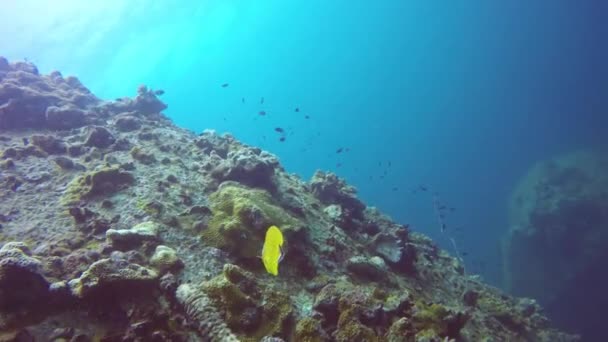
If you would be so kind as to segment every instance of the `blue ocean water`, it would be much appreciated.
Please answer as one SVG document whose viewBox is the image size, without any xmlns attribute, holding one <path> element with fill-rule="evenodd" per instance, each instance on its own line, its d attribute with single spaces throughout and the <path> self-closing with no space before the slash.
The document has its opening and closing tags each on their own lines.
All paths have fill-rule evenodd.
<svg viewBox="0 0 608 342">
<path fill-rule="evenodd" d="M 197 132 L 208 129 L 231 133 L 239 139 L 277 154 L 288 170 L 308 179 L 316 169 L 333 170 L 358 188 L 362 199 L 451 249 L 435 218 L 430 191 L 437 191 L 444 202 L 457 209 L 447 218 L 448 232 L 457 242 L 471 273 L 481 273 L 488 282 L 501 286 L 499 239 L 507 229 L 506 200 L 514 184 L 535 161 L 578 148 L 608 144 L 608 50 L 606 41 L 608 8 L 606 1 L 377 1 L 253 1 L 241 0 L 179 1 L 42 1 L 27 0 L 3 4 L 0 13 L 0 54 L 14 60 L 26 58 L 37 64 L 44 73 L 54 69 L 77 76 L 97 95 L 106 99 L 134 95 L 139 83 L 165 90 L 166 113 L 179 125 Z M 280 141 L 276 126 L 286 130 L 285 141 Z"/>
</svg>

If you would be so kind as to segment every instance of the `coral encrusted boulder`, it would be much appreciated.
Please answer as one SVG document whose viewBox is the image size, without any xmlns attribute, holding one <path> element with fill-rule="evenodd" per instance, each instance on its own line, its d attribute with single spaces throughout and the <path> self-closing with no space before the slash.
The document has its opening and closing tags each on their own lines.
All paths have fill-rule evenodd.
<svg viewBox="0 0 608 342">
<path fill-rule="evenodd" d="M 510 200 L 510 230 L 504 241 L 505 271 L 506 286 L 515 294 L 535 298 L 547 309 L 551 317 L 570 329 L 592 335 L 599 330 L 604 331 L 602 316 L 604 308 L 593 303 L 608 303 L 608 273 L 605 268 L 608 257 L 608 152 L 580 151 L 537 163 L 515 187 Z"/>
</svg>

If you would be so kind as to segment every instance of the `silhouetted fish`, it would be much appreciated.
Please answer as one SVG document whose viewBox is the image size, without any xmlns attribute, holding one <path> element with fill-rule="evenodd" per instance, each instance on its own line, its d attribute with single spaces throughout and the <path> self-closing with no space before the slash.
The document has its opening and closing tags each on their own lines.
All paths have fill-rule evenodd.
<svg viewBox="0 0 608 342">
<path fill-rule="evenodd" d="M 223 88 L 225 88 L 229 86 L 229 83 L 225 83 L 220 86 Z"/>
<path fill-rule="evenodd" d="M 245 103 L 245 98 L 243 97 L 242 99 L 242 103 Z"/>
<path fill-rule="evenodd" d="M 294 111 L 297 112 L 301 111 L 300 110 L 297 106 Z"/>
<path fill-rule="evenodd" d="M 309 115 L 305 115 L 305 119 L 310 119 L 310 116 Z"/>
<path fill-rule="evenodd" d="M 426 186 L 420 185 L 419 188 L 421 191 L 427 191 L 428 189 Z"/>
<path fill-rule="evenodd" d="M 158 89 L 159 90 L 155 90 L 154 93 L 157 96 L 161 96 L 165 93 L 164 90 Z"/>
<path fill-rule="evenodd" d="M 287 138 L 283 136 L 279 138 L 279 140 L 280 142 L 284 142 L 286 139 Z"/>
<path fill-rule="evenodd" d="M 343 148 L 338 148 L 336 151 L 337 154 L 339 154 L 343 152 Z"/>
<path fill-rule="evenodd" d="M 338 167 L 338 168 L 342 166 L 342 163 L 338 163 L 337 162 L 336 167 Z"/>
<path fill-rule="evenodd" d="M 393 191 L 398 191 L 398 188 L 397 187 L 393 187 L 392 190 Z"/>
<path fill-rule="evenodd" d="M 264 97 L 261 97 L 260 102 L 260 104 L 264 104 Z"/>
<path fill-rule="evenodd" d="M 260 111 L 258 114 L 261 116 L 265 116 L 266 114 L 266 112 L 264 111 Z"/>
<path fill-rule="evenodd" d="M 284 133 L 284 129 L 280 127 L 276 127 L 274 130 L 279 133 Z"/>
</svg>

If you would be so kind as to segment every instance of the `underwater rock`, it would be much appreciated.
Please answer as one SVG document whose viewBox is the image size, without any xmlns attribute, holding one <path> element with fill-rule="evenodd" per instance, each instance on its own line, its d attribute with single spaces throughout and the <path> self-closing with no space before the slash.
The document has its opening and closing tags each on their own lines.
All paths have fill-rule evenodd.
<svg viewBox="0 0 608 342">
<path fill-rule="evenodd" d="M 401 259 L 403 255 L 403 247 L 401 242 L 399 238 L 393 235 L 382 233 L 378 233 L 372 240 L 370 244 L 375 253 L 382 257 L 385 261 L 392 263 L 398 263 Z"/>
<path fill-rule="evenodd" d="M 129 132 L 137 130 L 141 127 L 141 123 L 139 119 L 132 115 L 125 115 L 119 117 L 115 120 L 114 124 L 119 131 L 124 132 Z"/>
<path fill-rule="evenodd" d="M 154 270 L 135 264 L 129 262 L 125 260 L 116 258 L 106 258 L 95 262 L 78 278 L 69 281 L 68 284 L 73 295 L 79 298 L 87 297 L 96 293 L 107 291 L 112 291 L 117 294 L 126 294 L 128 290 L 145 289 L 147 285 L 155 282 L 158 277 L 158 273 Z"/>
<path fill-rule="evenodd" d="M 369 258 L 362 256 L 354 256 L 348 260 L 346 265 L 347 269 L 355 275 L 362 278 L 374 281 L 379 281 L 385 279 L 388 270 L 386 265 L 383 259 L 376 256 Z"/>
<path fill-rule="evenodd" d="M 143 164 L 149 165 L 155 163 L 157 161 L 154 155 L 154 154 L 146 152 L 146 151 L 141 148 L 137 146 L 135 146 L 130 150 L 130 154 L 134 160 L 136 160 L 142 163 Z"/>
<path fill-rule="evenodd" d="M 197 147 L 205 154 L 209 155 L 213 152 L 223 159 L 227 157 L 228 151 L 230 150 L 230 146 L 234 141 L 233 137 L 229 135 L 220 136 L 213 130 L 204 130 L 194 142 Z"/>
<path fill-rule="evenodd" d="M 63 141 L 53 136 L 39 135 L 34 135 L 30 138 L 33 145 L 39 147 L 43 151 L 49 154 L 62 154 L 67 151 L 66 146 Z"/>
<path fill-rule="evenodd" d="M 61 200 L 64 205 L 68 205 L 76 203 L 82 200 L 90 199 L 98 196 L 109 195 L 128 187 L 134 183 L 134 178 L 132 174 L 126 171 L 122 171 L 118 168 L 103 168 L 99 170 L 91 171 L 72 180 L 69 184 Z"/>
<path fill-rule="evenodd" d="M 137 95 L 134 99 L 128 98 L 123 98 L 104 104 L 104 110 L 116 113 L 134 112 L 143 115 L 147 116 L 160 113 L 162 111 L 167 108 L 167 105 L 158 99 L 156 91 L 149 89 L 146 86 L 142 85 L 137 88 Z"/>
<path fill-rule="evenodd" d="M 0 329 L 6 329 L 11 326 L 16 324 L 22 317 L 26 317 L 30 315 L 37 315 L 35 311 L 41 311 L 39 307 L 41 303 L 46 303 L 49 299 L 49 284 L 42 274 L 42 263 L 37 259 L 31 256 L 29 248 L 23 242 L 8 242 L 0 250 Z"/>
<path fill-rule="evenodd" d="M 273 180 L 275 169 L 278 165 L 278 161 L 275 156 L 267 152 L 252 148 L 242 147 L 237 149 L 229 151 L 225 159 L 222 159 L 220 163 L 211 171 L 211 176 L 220 183 L 224 181 L 235 181 L 248 186 L 262 188 L 272 192 L 275 188 Z"/>
<path fill-rule="evenodd" d="M 84 118 L 80 113 L 85 109 L 96 105 L 100 102 L 75 78 L 68 78 L 64 80 L 61 76 L 40 75 L 34 65 L 30 63 L 19 62 L 10 64 L 3 68 L 4 76 L 0 80 L 0 129 L 25 129 L 29 128 L 40 129 L 44 128 L 57 129 L 68 129 L 82 126 Z M 75 108 L 75 111 L 69 111 L 57 108 Z"/>
<path fill-rule="evenodd" d="M 461 330 L 470 318 L 470 315 L 462 311 L 455 310 L 446 307 L 440 304 L 434 304 L 415 306 L 412 321 L 412 325 L 416 332 L 416 336 L 424 337 L 441 338 L 447 337 L 456 339 L 460 337 Z"/>
<path fill-rule="evenodd" d="M 242 258 L 258 258 L 260 251 L 260 247 L 263 243 L 263 239 L 267 228 L 272 225 L 277 225 L 282 229 L 283 233 L 288 235 L 293 230 L 298 229 L 295 225 L 296 220 L 275 202 L 268 192 L 258 189 L 252 189 L 234 182 L 224 182 L 217 191 L 211 194 L 209 198 L 213 215 L 207 227 L 201 234 L 204 241 L 214 247 L 222 249 Z"/>
<path fill-rule="evenodd" d="M 159 227 L 157 223 L 150 221 L 142 222 L 128 229 L 108 229 L 106 232 L 106 237 L 113 245 L 138 245 L 146 241 L 154 241 L 158 240 L 158 235 Z"/>
<path fill-rule="evenodd" d="M 150 259 L 150 264 L 156 268 L 161 272 L 159 273 L 164 273 L 169 270 L 181 267 L 183 266 L 183 262 L 179 258 L 175 250 L 169 247 L 162 245 L 156 246 L 156 248 L 154 253 Z"/>
<path fill-rule="evenodd" d="M 85 111 L 75 107 L 69 106 L 58 107 L 54 106 L 49 106 L 46 110 L 46 118 L 47 126 L 51 129 L 61 130 L 65 130 L 84 126 L 86 122 L 85 119 L 86 116 Z"/>
<path fill-rule="evenodd" d="M 145 115 L 150 114 L 159 113 L 168 107 L 168 106 L 158 99 L 157 94 L 161 94 L 159 92 L 151 89 L 149 91 L 146 86 L 142 85 L 138 87 L 137 93 L 138 94 L 134 101 L 133 108 L 140 113 Z"/>
<path fill-rule="evenodd" d="M 599 152 L 579 151 L 536 163 L 512 191 L 509 208 L 511 228 L 504 240 L 503 244 L 506 286 L 515 294 L 535 298 L 546 307 L 550 317 L 574 331 L 584 332 L 590 336 L 602 336 L 605 331 L 603 322 L 593 318 L 601 316 L 601 309 L 594 310 L 584 303 L 608 300 L 608 295 L 604 290 L 608 284 L 605 268 L 605 261 L 608 256 L 608 173 L 608 154 Z"/>
<path fill-rule="evenodd" d="M 85 142 L 85 145 L 88 146 L 100 148 L 106 148 L 113 144 L 116 140 L 112 134 L 109 130 L 103 127 L 99 126 L 93 126 L 89 131 L 89 133 Z"/>
<path fill-rule="evenodd" d="M 355 188 L 349 185 L 342 179 L 330 172 L 316 171 L 310 182 L 310 187 L 314 195 L 322 202 L 329 205 L 334 204 L 340 205 L 343 209 L 348 211 L 350 215 L 356 218 L 361 218 L 364 210 L 366 206 L 357 198 Z"/>
</svg>

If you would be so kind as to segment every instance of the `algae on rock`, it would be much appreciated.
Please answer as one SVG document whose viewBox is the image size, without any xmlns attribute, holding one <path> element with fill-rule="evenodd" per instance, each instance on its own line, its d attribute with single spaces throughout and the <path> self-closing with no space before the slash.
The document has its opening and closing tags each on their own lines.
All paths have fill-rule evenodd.
<svg viewBox="0 0 608 342">
<path fill-rule="evenodd" d="M 226 250 L 241 258 L 256 258 L 260 253 L 266 229 L 272 225 L 278 226 L 286 236 L 298 230 L 297 220 L 277 204 L 272 198 L 268 192 L 258 189 L 252 189 L 233 182 L 224 182 L 217 191 L 208 196 L 211 206 L 212 216 L 207 228 L 201 233 L 204 242 L 214 247 Z"/>
<path fill-rule="evenodd" d="M 69 184 L 61 200 L 62 204 L 67 205 L 75 204 L 81 201 L 104 195 L 110 195 L 124 188 L 133 184 L 135 179 L 132 174 L 115 167 L 106 167 L 99 170 L 88 172 L 72 180 Z"/>
</svg>

